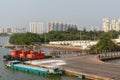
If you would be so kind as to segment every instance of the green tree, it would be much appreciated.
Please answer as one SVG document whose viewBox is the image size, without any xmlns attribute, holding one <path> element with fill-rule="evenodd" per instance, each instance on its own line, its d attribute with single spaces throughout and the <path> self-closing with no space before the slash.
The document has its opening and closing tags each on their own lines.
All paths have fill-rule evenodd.
<svg viewBox="0 0 120 80">
<path fill-rule="evenodd" d="M 106 33 L 100 37 L 100 39 L 96 45 L 92 47 L 91 48 L 92 51 L 98 51 L 96 52 L 101 51 L 112 51 L 119 50 L 119 46 L 118 46 L 111 40 L 111 36 L 107 33 Z"/>
<path fill-rule="evenodd" d="M 27 45 L 31 44 L 40 43 L 41 41 L 41 39 L 39 35 L 38 34 L 30 33 L 25 33 L 21 34 L 13 34 L 10 38 L 9 42 L 12 44 L 21 45 Z"/>
</svg>

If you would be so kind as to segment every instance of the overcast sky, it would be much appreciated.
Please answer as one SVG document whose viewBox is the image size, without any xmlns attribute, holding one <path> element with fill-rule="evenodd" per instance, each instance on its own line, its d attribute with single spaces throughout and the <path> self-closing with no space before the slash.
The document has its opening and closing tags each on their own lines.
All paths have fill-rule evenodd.
<svg viewBox="0 0 120 80">
<path fill-rule="evenodd" d="M 106 18 L 105 17 L 112 19 L 112 18 L 119 19 L 120 17 L 120 0 L 0 0 L 0 26 L 6 26 L 23 27 L 28 27 L 29 22 L 36 21 L 40 22 L 44 22 L 45 24 L 48 22 L 54 21 L 65 22 L 76 24 L 78 25 L 79 29 L 81 29 L 84 27 L 88 28 L 92 25 L 98 25 L 101 29 L 102 25 L 102 18 Z"/>
</svg>

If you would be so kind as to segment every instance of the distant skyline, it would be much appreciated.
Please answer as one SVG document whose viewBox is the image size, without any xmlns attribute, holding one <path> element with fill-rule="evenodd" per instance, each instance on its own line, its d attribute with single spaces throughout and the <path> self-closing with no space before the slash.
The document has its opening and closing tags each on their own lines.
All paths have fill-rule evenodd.
<svg viewBox="0 0 120 80">
<path fill-rule="evenodd" d="M 87 27 L 85 28 L 89 29 L 91 25 L 92 26 L 99 26 L 101 30 L 102 26 L 102 20 L 103 18 L 107 18 L 112 19 L 112 18 L 119 19 L 120 17 L 120 10 L 119 12 L 120 4 L 120 0 L 0 0 L 0 26 L 5 26 L 22 27 L 29 27 L 29 22 L 35 22 L 33 21 L 42 22 L 46 24 L 49 22 L 54 21 L 62 22 L 66 22 L 70 23 L 77 24 L 78 28 L 79 29 L 83 29 L 83 27 Z"/>
</svg>

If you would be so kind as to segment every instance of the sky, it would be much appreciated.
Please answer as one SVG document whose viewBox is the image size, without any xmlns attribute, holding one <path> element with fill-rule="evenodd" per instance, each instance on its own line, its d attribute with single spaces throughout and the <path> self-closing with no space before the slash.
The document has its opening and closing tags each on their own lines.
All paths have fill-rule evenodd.
<svg viewBox="0 0 120 80">
<path fill-rule="evenodd" d="M 70 23 L 77 24 L 78 28 L 79 29 L 83 29 L 84 27 L 89 30 L 90 26 L 99 26 L 100 30 L 102 27 L 102 19 L 105 18 L 113 19 L 111 18 L 118 19 L 120 18 L 120 0 L 0 0 L 0 26 L 19 27 L 27 27 L 29 26 L 29 22 L 42 22 L 45 24 L 47 24 L 49 22 L 56 21 L 61 22 L 65 22 Z M 44 27 L 46 27 L 45 25 Z"/>
</svg>

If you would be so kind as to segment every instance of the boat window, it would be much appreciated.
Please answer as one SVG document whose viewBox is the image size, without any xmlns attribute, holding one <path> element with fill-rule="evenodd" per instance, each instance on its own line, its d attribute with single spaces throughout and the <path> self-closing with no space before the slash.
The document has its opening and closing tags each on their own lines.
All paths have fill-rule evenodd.
<svg viewBox="0 0 120 80">
<path fill-rule="evenodd" d="M 13 62 L 13 64 L 17 64 L 21 62 Z"/>
<path fill-rule="evenodd" d="M 57 68 L 53 70 L 55 71 L 55 72 L 60 70 Z"/>
</svg>

